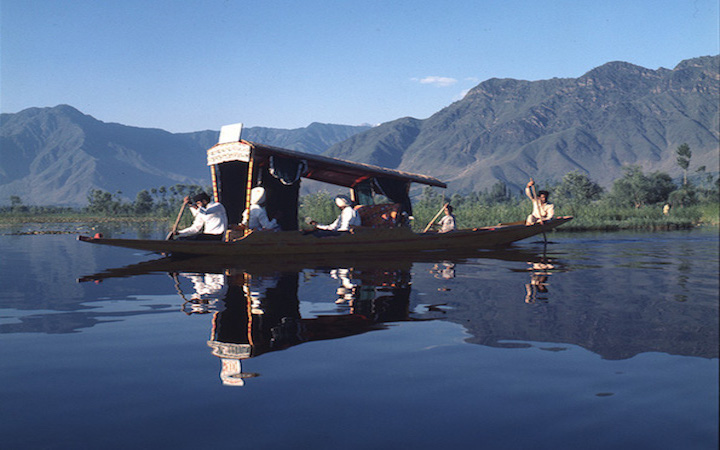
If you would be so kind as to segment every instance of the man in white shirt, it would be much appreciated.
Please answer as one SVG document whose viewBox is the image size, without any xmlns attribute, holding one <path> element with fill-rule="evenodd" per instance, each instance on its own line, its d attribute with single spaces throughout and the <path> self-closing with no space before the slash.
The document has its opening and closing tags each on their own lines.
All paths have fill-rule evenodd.
<svg viewBox="0 0 720 450">
<path fill-rule="evenodd" d="M 193 224 L 189 227 L 175 233 L 177 238 L 187 240 L 222 240 L 228 227 L 228 221 L 226 211 L 222 204 L 212 201 L 206 193 L 196 194 L 191 200 L 189 196 L 184 198 L 184 203 L 189 205 L 194 218 Z"/>
<path fill-rule="evenodd" d="M 322 236 L 335 235 L 339 232 L 348 232 L 352 226 L 361 226 L 361 220 L 357 211 L 353 208 L 351 199 L 343 195 L 340 195 L 335 198 L 335 202 L 338 207 L 341 208 L 341 213 L 334 222 L 328 225 L 319 225 L 315 222 L 311 220 L 310 224 L 315 226 L 316 229 L 321 231 L 314 233 L 318 236 Z"/>
<path fill-rule="evenodd" d="M 533 204 L 533 212 L 526 218 L 526 225 L 533 225 L 537 223 L 543 224 L 545 221 L 549 221 L 554 215 L 554 204 L 548 203 L 549 193 L 546 191 L 542 190 L 538 192 L 537 199 L 531 189 L 535 182 L 531 179 L 527 185 L 525 191 L 527 197 L 530 198 Z"/>
</svg>

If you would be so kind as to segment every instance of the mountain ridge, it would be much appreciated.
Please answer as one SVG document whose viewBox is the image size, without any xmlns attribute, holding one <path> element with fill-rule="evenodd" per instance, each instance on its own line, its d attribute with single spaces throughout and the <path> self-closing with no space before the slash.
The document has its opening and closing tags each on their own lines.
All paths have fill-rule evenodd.
<svg viewBox="0 0 720 450">
<path fill-rule="evenodd" d="M 605 187 L 621 176 L 624 165 L 638 164 L 646 171 L 663 171 L 677 177 L 682 173 L 675 160 L 676 147 L 686 142 L 692 150 L 691 171 L 704 165 L 710 173 L 718 172 L 720 132 L 720 55 L 683 60 L 672 69 L 650 69 L 616 60 L 591 69 L 580 77 L 531 81 L 492 77 L 471 89 L 462 100 L 456 101 L 425 119 L 404 117 L 372 127 L 311 123 L 308 127 L 289 130 L 255 127 L 243 129 L 244 139 L 281 147 L 434 176 L 448 182 L 450 193 L 483 190 L 500 180 L 516 191 L 531 177 L 541 182 L 561 179 L 566 173 L 577 169 Z M 211 130 L 183 133 L 102 122 L 66 104 L 50 108 L 29 108 L 18 113 L 0 115 L 0 204 L 8 204 L 10 195 L 17 195 L 27 204 L 82 206 L 90 189 L 120 192 L 131 200 L 139 190 L 182 183 L 209 185 L 209 174 L 205 160 L 205 150 L 217 142 L 218 132 Z"/>
<path fill-rule="evenodd" d="M 68 105 L 59 105 L 51 108 L 29 108 L 18 113 L 0 115 L 0 147 L 2 151 L 0 162 L 0 204 L 7 204 L 11 195 L 19 196 L 25 204 L 81 206 L 86 203 L 87 194 L 92 189 L 102 189 L 132 200 L 139 190 L 178 184 L 209 185 L 205 151 L 217 142 L 219 132 L 211 130 L 174 134 L 161 129 L 133 127 L 111 122 L 102 122 Z M 308 127 L 290 130 L 256 127 L 243 129 L 243 138 L 311 153 L 320 153 L 334 143 L 370 127 L 312 123 Z"/>
<path fill-rule="evenodd" d="M 377 153 L 379 149 L 403 156 L 401 161 L 384 160 L 394 168 L 411 171 L 432 167 L 430 174 L 448 181 L 451 191 L 465 192 L 487 188 L 499 180 L 519 189 L 529 177 L 541 180 L 558 180 L 569 171 L 578 170 L 606 186 L 621 175 L 623 164 L 640 164 L 645 170 L 662 170 L 678 176 L 674 153 L 677 146 L 686 141 L 693 150 L 693 166 L 707 165 L 712 172 L 718 168 L 718 68 L 720 56 L 687 59 L 672 69 L 651 70 L 625 62 L 611 62 L 593 69 L 578 78 L 558 78 L 536 81 L 492 78 L 471 89 L 463 99 L 414 124 L 416 137 L 409 145 L 387 148 L 381 145 L 397 136 L 407 136 L 407 130 L 388 130 L 396 126 L 395 122 L 389 122 L 331 147 L 326 155 L 339 155 L 362 162 L 383 161 Z"/>
</svg>

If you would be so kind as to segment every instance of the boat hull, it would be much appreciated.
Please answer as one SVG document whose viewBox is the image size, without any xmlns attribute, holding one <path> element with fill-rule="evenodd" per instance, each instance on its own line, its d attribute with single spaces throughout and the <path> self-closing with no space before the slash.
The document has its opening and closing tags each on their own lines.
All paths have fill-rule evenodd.
<svg viewBox="0 0 720 450">
<path fill-rule="evenodd" d="M 381 253 L 477 249 L 499 247 L 540 234 L 553 229 L 573 218 L 569 216 L 555 218 L 542 224 L 527 226 L 521 223 L 501 224 L 494 227 L 488 227 L 460 230 L 448 233 L 415 233 L 407 228 L 358 228 L 348 233 L 342 233 L 337 236 L 318 237 L 312 234 L 295 231 L 285 232 L 255 232 L 230 242 L 187 241 L 181 240 L 140 240 L 79 236 L 78 239 L 84 242 L 121 247 L 173 255 L 212 255 L 225 256 L 248 255 L 297 255 Z"/>
</svg>

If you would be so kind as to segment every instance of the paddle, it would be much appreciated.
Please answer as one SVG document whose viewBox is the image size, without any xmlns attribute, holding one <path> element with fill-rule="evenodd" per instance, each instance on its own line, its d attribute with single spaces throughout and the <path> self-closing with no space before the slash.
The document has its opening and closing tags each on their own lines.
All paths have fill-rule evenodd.
<svg viewBox="0 0 720 450">
<path fill-rule="evenodd" d="M 538 211 L 540 211 L 540 206 L 538 198 L 536 192 L 534 182 L 531 186 L 533 197 L 533 202 L 537 202 L 538 204 Z M 547 245 L 547 239 L 545 231 L 542 232 L 545 246 Z M 543 218 L 539 218 L 540 224 L 543 225 L 544 223 L 542 219 Z M 530 178 L 531 182 L 532 181 L 534 179 Z"/>
<path fill-rule="evenodd" d="M 443 212 L 445 208 L 445 207 L 449 205 L 449 203 L 445 203 L 441 209 L 438 212 L 432 219 L 423 231 L 423 233 L 427 232 L 431 227 L 435 221 Z"/>
<path fill-rule="evenodd" d="M 183 202 L 183 203 L 179 212 L 176 220 L 172 229 L 169 233 L 166 238 L 166 240 L 170 240 L 177 230 L 180 221 L 186 205 L 187 203 Z"/>
<path fill-rule="evenodd" d="M 533 196 L 533 201 L 537 200 L 537 197 L 535 189 L 534 181 L 531 177 L 530 180 L 530 181 L 534 183 L 531 185 L 531 189 Z"/>
</svg>

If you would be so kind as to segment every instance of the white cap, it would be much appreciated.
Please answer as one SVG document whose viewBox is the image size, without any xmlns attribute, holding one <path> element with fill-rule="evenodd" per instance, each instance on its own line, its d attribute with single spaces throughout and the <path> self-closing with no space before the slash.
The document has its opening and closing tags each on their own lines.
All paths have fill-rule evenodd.
<svg viewBox="0 0 720 450">
<path fill-rule="evenodd" d="M 342 195 L 338 195 L 335 199 L 335 202 L 337 206 L 341 208 L 346 207 L 351 205 L 351 200 L 346 196 Z"/>
<path fill-rule="evenodd" d="M 262 187 L 256 187 L 251 190 L 250 203 L 253 205 L 255 205 L 263 203 L 265 198 L 265 189 Z"/>
</svg>

